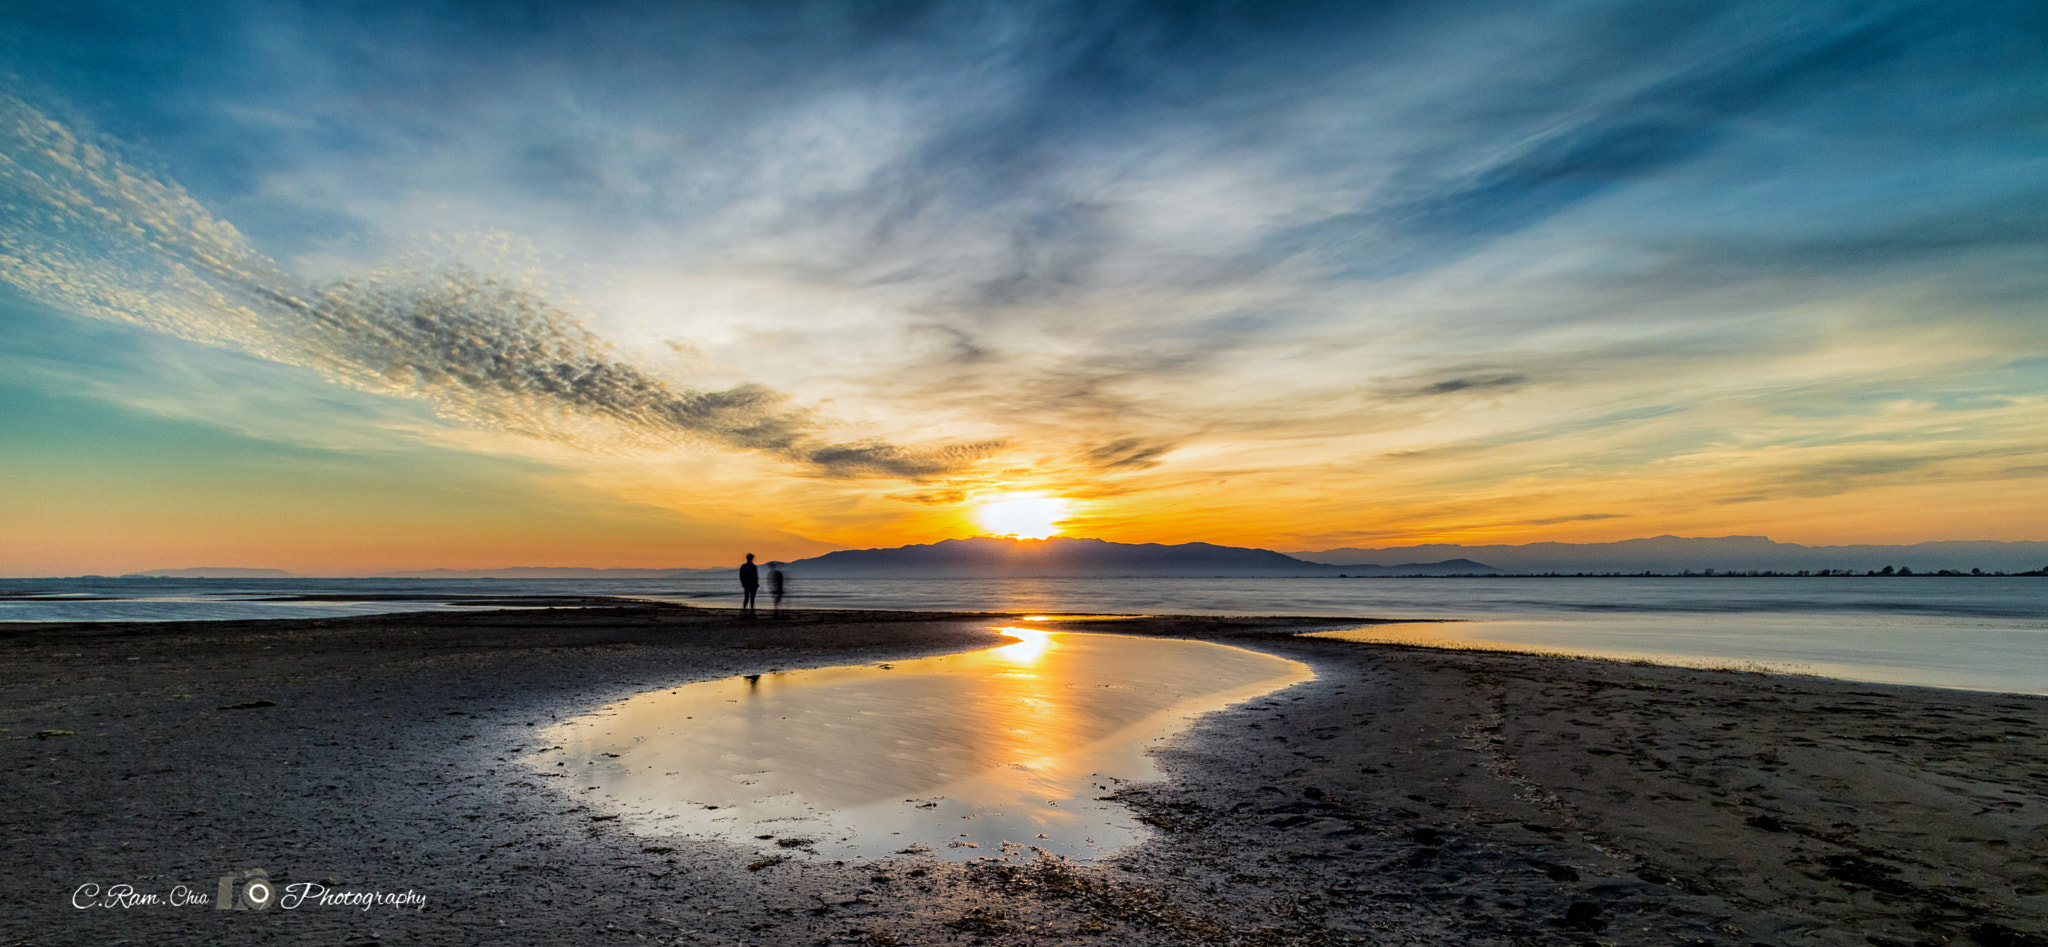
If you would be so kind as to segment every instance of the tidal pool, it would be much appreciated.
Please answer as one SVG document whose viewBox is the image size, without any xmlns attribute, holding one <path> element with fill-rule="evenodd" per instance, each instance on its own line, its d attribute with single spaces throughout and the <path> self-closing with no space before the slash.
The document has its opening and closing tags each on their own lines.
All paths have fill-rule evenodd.
<svg viewBox="0 0 2048 947">
<path fill-rule="evenodd" d="M 554 747 L 526 759 L 543 772 L 566 775 L 559 787 L 625 819 L 637 832 L 719 838 L 780 853 L 840 860 L 922 852 L 953 860 L 1050 854 L 1092 858 L 1132 843 L 1146 832 L 1123 806 L 1103 798 L 1122 784 L 1161 777 L 1146 749 L 1183 729 L 1192 718 L 1314 677 L 1303 663 L 1210 642 L 1004 627 L 1017 643 L 981 651 L 873 665 L 769 673 L 641 694 L 541 732 Z"/>
</svg>

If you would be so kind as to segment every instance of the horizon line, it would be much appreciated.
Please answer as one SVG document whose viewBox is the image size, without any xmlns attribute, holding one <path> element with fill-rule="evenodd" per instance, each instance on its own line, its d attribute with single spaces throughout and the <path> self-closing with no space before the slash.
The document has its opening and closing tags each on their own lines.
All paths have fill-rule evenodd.
<svg viewBox="0 0 2048 947">
<path fill-rule="evenodd" d="M 1054 536 L 1041 539 L 983 534 L 887 547 L 843 548 L 781 562 L 800 562 L 844 552 L 870 552 L 896 550 L 978 540 L 1006 540 L 1014 544 L 1044 544 L 1059 540 L 1099 542 L 1112 545 L 1173 547 L 1195 545 L 1266 552 L 1295 557 L 1344 551 L 1385 552 L 1432 547 L 1521 549 L 1536 546 L 1594 547 L 1666 539 L 1685 541 L 1755 540 L 1772 545 L 1811 550 L 1867 548 L 1910 548 L 1929 545 L 1962 543 L 2013 546 L 2048 542 L 2044 540 L 1937 539 L 1903 543 L 1852 543 L 1821 545 L 1777 541 L 1763 535 L 1685 536 L 1673 534 L 1591 542 L 1546 540 L 1526 543 L 1432 542 L 1382 546 L 1340 546 L 1317 549 L 1283 549 L 1260 546 L 1235 546 L 1199 540 L 1177 543 L 1117 541 L 1085 536 Z M 712 572 L 729 568 L 724 565 L 700 566 L 666 566 L 506 565 L 479 567 L 429 566 L 399 567 L 343 572 L 300 572 L 274 566 L 206 565 L 58 575 L 0 575 L 5 580 L 79 578 L 199 578 L 195 576 L 161 575 L 167 573 L 214 571 L 272 572 L 275 578 L 408 578 L 410 573 L 444 572 L 477 574 L 518 571 L 568 570 L 598 572 Z M 1336 567 L 1366 563 L 1314 563 Z M 259 575 L 227 578 L 265 578 Z"/>
</svg>

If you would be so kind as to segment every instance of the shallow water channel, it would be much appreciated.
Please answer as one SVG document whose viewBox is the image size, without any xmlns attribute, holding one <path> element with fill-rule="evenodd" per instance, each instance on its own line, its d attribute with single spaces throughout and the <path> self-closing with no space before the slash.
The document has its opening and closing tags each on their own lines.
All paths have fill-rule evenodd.
<svg viewBox="0 0 2048 947">
<path fill-rule="evenodd" d="M 558 786 L 647 834 L 713 837 L 779 854 L 840 859 L 925 851 L 949 860 L 1033 856 L 1035 849 L 1074 858 L 1104 855 L 1142 838 L 1145 831 L 1121 804 L 1101 798 L 1123 784 L 1160 778 L 1146 750 L 1185 728 L 1192 718 L 1314 677 L 1305 664 L 1239 648 L 1199 641 L 1004 627 L 1017 643 L 980 651 L 872 665 L 771 673 L 695 684 L 638 695 L 541 732 L 557 749 L 527 758 L 544 772 L 567 775 Z"/>
</svg>

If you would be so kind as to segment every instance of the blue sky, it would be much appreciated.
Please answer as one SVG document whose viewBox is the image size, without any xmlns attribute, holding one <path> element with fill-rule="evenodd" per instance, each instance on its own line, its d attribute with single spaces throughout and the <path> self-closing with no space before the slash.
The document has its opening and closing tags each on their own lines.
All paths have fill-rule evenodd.
<svg viewBox="0 0 2048 947">
<path fill-rule="evenodd" d="M 227 433 L 262 451 L 332 453 L 364 517 L 433 519 L 398 499 L 411 476 L 548 499 L 503 500 L 510 555 L 621 564 L 710 564 L 749 542 L 776 556 L 960 535 L 976 503 L 1024 491 L 1069 499 L 1072 532 L 1129 540 L 1211 540 L 1289 548 L 1744 532 L 1806 542 L 2042 538 L 2048 391 L 2048 9 L 2030 3 L 1068 4 L 26 4 L 0 11 L 4 167 L 0 314 L 13 407 L 62 401 L 112 421 Z M 407 538 L 340 559 L 305 544 L 245 532 L 246 544 L 197 548 L 321 570 L 493 564 Z M 44 558 L 0 550 L 15 570 L 188 565 L 170 524 L 151 547 L 37 535 Z M 646 544 L 551 543 L 568 508 L 663 524 Z M 117 454 L 83 421 L 29 435 L 44 458 Z M 137 371 L 107 353 L 154 346 L 197 368 Z M 58 490 L 37 501 L 38 523 L 95 508 Z M 227 506 L 241 490 L 195 478 L 184 494 Z"/>
</svg>

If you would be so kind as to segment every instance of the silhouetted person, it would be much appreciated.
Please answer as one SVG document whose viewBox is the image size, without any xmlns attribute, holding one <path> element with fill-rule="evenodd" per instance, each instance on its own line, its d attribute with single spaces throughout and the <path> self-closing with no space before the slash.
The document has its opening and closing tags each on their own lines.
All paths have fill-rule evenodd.
<svg viewBox="0 0 2048 947">
<path fill-rule="evenodd" d="M 743 614 L 750 617 L 756 614 L 755 607 L 757 591 L 759 586 L 758 568 L 754 563 L 754 554 L 748 552 L 745 563 L 739 568 L 739 578 L 743 591 Z"/>
<path fill-rule="evenodd" d="M 785 574 L 780 570 L 781 563 L 777 562 L 769 562 L 768 585 L 772 600 L 773 617 L 778 618 L 782 617 L 782 604 L 787 588 L 787 580 Z"/>
</svg>

